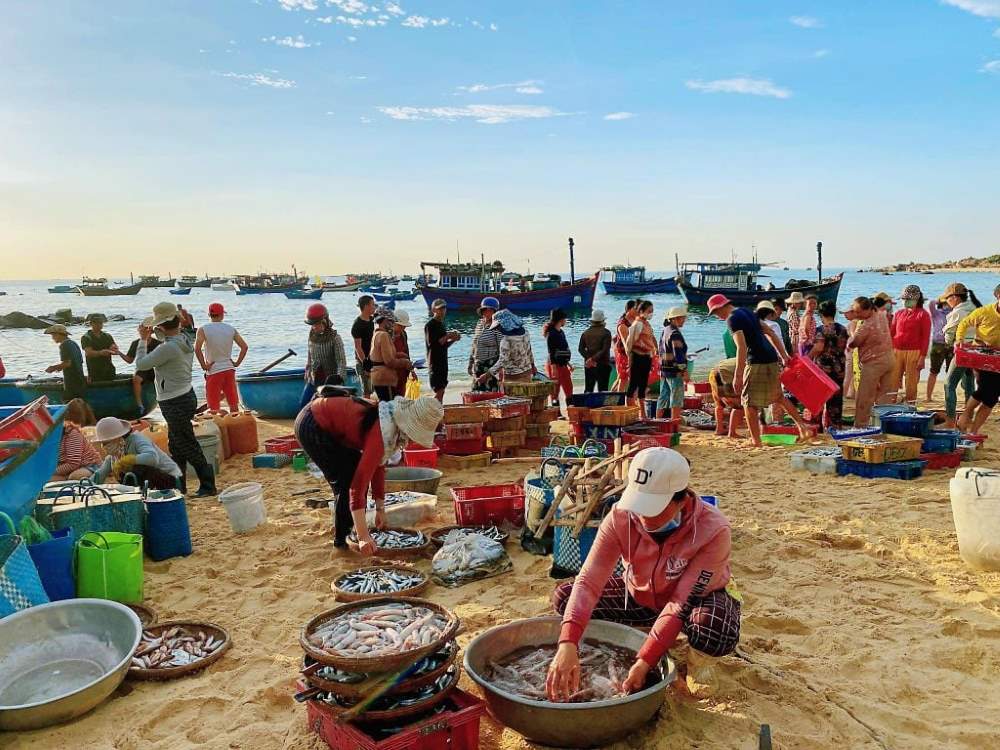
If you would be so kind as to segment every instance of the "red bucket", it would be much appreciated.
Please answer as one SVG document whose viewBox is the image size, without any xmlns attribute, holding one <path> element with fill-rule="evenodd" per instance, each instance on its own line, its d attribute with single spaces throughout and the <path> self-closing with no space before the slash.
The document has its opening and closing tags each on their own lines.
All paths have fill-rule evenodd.
<svg viewBox="0 0 1000 750">
<path fill-rule="evenodd" d="M 404 463 L 406 467 L 436 468 L 438 463 L 439 447 L 426 448 L 418 446 L 404 449 Z"/>
</svg>

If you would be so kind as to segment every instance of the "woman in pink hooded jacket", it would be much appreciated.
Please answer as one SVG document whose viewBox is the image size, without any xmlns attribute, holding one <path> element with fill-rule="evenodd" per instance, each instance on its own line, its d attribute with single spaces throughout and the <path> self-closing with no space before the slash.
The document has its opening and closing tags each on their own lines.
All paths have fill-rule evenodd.
<svg viewBox="0 0 1000 750">
<path fill-rule="evenodd" d="M 564 616 L 558 649 L 549 669 L 547 691 L 551 700 L 566 700 L 579 689 L 580 669 L 577 646 L 592 617 L 651 629 L 622 687 L 627 693 L 643 689 L 648 672 L 662 659 L 683 630 L 693 651 L 713 658 L 732 653 L 739 640 L 741 602 L 725 590 L 730 580 L 731 535 L 728 520 L 689 488 L 690 469 L 685 457 L 668 448 L 652 448 L 641 451 L 631 462 L 628 484 L 619 503 L 603 520 L 595 542 L 577 579 L 558 585 L 553 595 L 554 607 Z M 625 563 L 624 577 L 613 575 L 619 556 Z"/>
</svg>

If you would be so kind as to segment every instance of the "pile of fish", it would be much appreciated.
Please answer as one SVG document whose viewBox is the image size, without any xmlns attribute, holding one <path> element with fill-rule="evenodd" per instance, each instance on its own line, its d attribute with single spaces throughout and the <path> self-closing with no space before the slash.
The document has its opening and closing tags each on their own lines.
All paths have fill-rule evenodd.
<svg viewBox="0 0 1000 750">
<path fill-rule="evenodd" d="M 224 644 L 224 639 L 201 630 L 187 629 L 175 625 L 158 635 L 147 630 L 143 631 L 140 643 L 132 658 L 131 666 L 144 669 L 154 669 L 185 666 L 209 656 Z"/>
<path fill-rule="evenodd" d="M 813 447 L 798 452 L 798 455 L 802 455 L 828 458 L 833 457 L 840 457 L 842 453 L 841 449 L 828 447 Z"/>
<path fill-rule="evenodd" d="M 414 705 L 426 701 L 450 686 L 454 682 L 456 669 L 454 666 L 431 684 L 409 693 L 383 695 L 372 702 L 365 710 L 370 711 L 389 711 Z M 339 708 L 350 708 L 357 702 L 330 692 L 317 694 L 316 699 Z"/>
<path fill-rule="evenodd" d="M 406 679 L 414 679 L 422 677 L 442 667 L 447 660 L 451 658 L 456 646 L 454 641 L 450 641 L 440 650 L 425 657 L 415 664 Z M 332 682 L 343 684 L 358 684 L 368 679 L 370 675 L 343 670 L 330 666 L 324 666 L 315 672 L 316 677 Z M 307 665 L 313 662 L 308 656 L 306 659 Z"/>
<path fill-rule="evenodd" d="M 387 508 L 398 505 L 416 501 L 426 496 L 425 494 L 411 491 L 398 491 L 386 493 L 383 505 Z M 375 502 L 373 498 L 368 498 L 368 508 L 373 509 L 376 507 Z"/>
<path fill-rule="evenodd" d="M 421 531 L 405 531 L 393 529 L 381 530 L 373 529 L 369 532 L 377 548 L 393 550 L 400 550 L 424 547 L 428 539 Z M 358 544 L 357 532 L 352 532 L 349 538 L 353 543 Z"/>
<path fill-rule="evenodd" d="M 432 563 L 432 575 L 435 582 L 448 587 L 458 586 L 471 581 L 496 575 L 511 569 L 512 564 L 501 543 L 473 528 L 457 528 L 448 532 L 441 548 L 434 556 Z"/>
<path fill-rule="evenodd" d="M 394 655 L 432 644 L 441 637 L 447 629 L 449 623 L 445 616 L 427 607 L 402 603 L 382 603 L 349 611 L 328 621 L 307 636 L 307 640 L 315 648 L 336 656 L 355 658 Z"/>
<path fill-rule="evenodd" d="M 336 585 L 340 590 L 354 594 L 388 594 L 395 593 L 418 586 L 425 581 L 424 576 L 416 572 L 408 573 L 398 568 L 379 568 L 377 569 L 359 570 L 348 573 L 336 581 Z"/>
<path fill-rule="evenodd" d="M 449 530 L 449 534 L 453 532 L 470 533 L 476 533 L 498 542 L 502 542 L 507 538 L 507 534 L 495 526 L 483 527 L 476 526 L 456 527 Z M 441 541 L 447 540 L 447 534 Z"/>
<path fill-rule="evenodd" d="M 716 423 L 713 416 L 701 410 L 684 410 L 682 413 L 682 420 L 685 425 L 701 429 L 714 428 Z"/>
<path fill-rule="evenodd" d="M 569 697 L 569 702 L 577 703 L 607 700 L 624 696 L 622 685 L 636 659 L 635 652 L 625 648 L 594 640 L 587 640 L 579 644 L 581 675 L 579 690 Z M 548 701 L 545 686 L 548 669 L 556 650 L 555 645 L 525 647 L 517 650 L 499 660 L 489 662 L 485 678 L 501 689 L 533 700 Z"/>
</svg>

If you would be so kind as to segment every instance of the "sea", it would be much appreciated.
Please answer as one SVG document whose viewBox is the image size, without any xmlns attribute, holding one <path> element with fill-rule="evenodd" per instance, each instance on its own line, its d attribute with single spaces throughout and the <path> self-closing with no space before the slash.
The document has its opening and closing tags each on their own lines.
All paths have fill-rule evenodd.
<svg viewBox="0 0 1000 750">
<path fill-rule="evenodd" d="M 180 303 L 194 315 L 196 324 L 208 322 L 207 307 L 212 302 L 221 302 L 226 309 L 226 320 L 238 329 L 251 348 L 240 372 L 254 372 L 293 350 L 293 354 L 278 369 L 305 366 L 307 331 L 303 318 L 310 301 L 290 300 L 279 294 L 237 296 L 234 291 L 222 292 L 194 288 L 188 296 L 170 295 L 167 289 L 144 289 L 134 296 L 87 298 L 74 294 L 52 294 L 46 289 L 59 284 L 76 284 L 78 280 L 54 279 L 45 281 L 0 281 L 0 314 L 16 310 L 33 315 L 46 315 L 67 307 L 78 317 L 96 312 L 124 316 L 125 320 L 108 322 L 105 327 L 123 351 L 136 336 L 136 326 L 161 301 Z M 837 306 L 844 310 L 855 297 L 884 291 L 896 298 L 908 284 L 918 284 L 927 298 L 940 295 L 949 283 L 959 280 L 971 288 L 984 303 L 992 299 L 992 290 L 1000 281 L 1000 274 L 972 272 L 896 273 L 889 275 L 852 269 L 824 268 L 824 276 L 845 271 Z M 40 331 L 0 329 L 0 356 L 10 377 L 44 376 L 44 368 L 58 361 L 56 345 Z M 706 374 L 709 367 L 724 356 L 722 338 L 724 323 L 702 312 L 692 311 L 683 330 L 691 352 L 706 348 L 694 361 L 695 373 Z M 450 350 L 450 380 L 455 387 L 470 382 L 466 369 L 476 315 L 450 312 L 445 324 L 463 336 Z M 356 316 L 359 292 L 328 292 L 322 299 L 344 341 L 351 365 L 350 327 Z M 397 310 L 408 311 L 412 324 L 409 330 L 411 356 L 415 359 L 424 355 L 423 328 L 429 313 L 422 297 L 408 302 L 397 302 Z M 589 324 L 589 311 L 571 311 L 566 330 L 577 367 L 573 379 L 583 383 L 582 360 L 576 352 L 579 335 Z M 547 351 L 541 332 L 546 314 L 523 314 L 534 344 L 535 359 L 542 371 Z M 800 269 L 765 269 L 759 283 L 783 287 L 788 279 L 815 279 L 815 271 Z M 629 297 L 605 294 L 599 284 L 594 307 L 605 312 L 609 326 L 613 326 Z M 658 325 L 669 308 L 685 303 L 681 295 L 657 294 L 648 297 L 655 304 L 654 323 Z M 86 326 L 75 326 L 70 329 L 75 341 L 85 332 Z M 131 372 L 134 367 L 116 359 L 118 372 Z M 410 282 L 401 282 L 399 289 L 410 288 Z M 421 378 L 426 383 L 426 370 Z"/>
</svg>

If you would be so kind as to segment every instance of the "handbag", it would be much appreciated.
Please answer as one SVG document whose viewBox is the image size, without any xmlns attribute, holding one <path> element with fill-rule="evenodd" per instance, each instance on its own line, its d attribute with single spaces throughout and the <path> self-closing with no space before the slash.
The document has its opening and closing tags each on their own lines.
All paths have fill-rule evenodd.
<svg viewBox="0 0 1000 750">
<path fill-rule="evenodd" d="M 97 485 L 87 490 L 80 499 L 68 505 L 59 504 L 62 498 L 57 497 L 43 525 L 51 531 L 72 527 L 75 533 L 74 538 L 78 539 L 88 532 L 115 532 L 142 535 L 144 529 L 145 517 L 142 494 L 137 491 L 133 493 L 111 494 Z"/>
<path fill-rule="evenodd" d="M 138 534 L 88 532 L 81 537 L 76 547 L 77 596 L 84 597 L 107 599 L 124 603 L 141 603 L 143 599 L 144 580 L 143 565 L 143 537 Z"/>
<path fill-rule="evenodd" d="M 411 377 L 407 380 L 404 397 L 411 400 L 415 399 L 420 397 L 421 388 L 419 379 L 415 377 Z"/>
<path fill-rule="evenodd" d="M 0 619 L 18 611 L 49 602 L 48 597 L 23 539 L 16 532 L 16 528 L 12 520 L 7 514 L 0 512 L 0 519 L 10 528 L 10 533 L 0 534 Z"/>
</svg>

